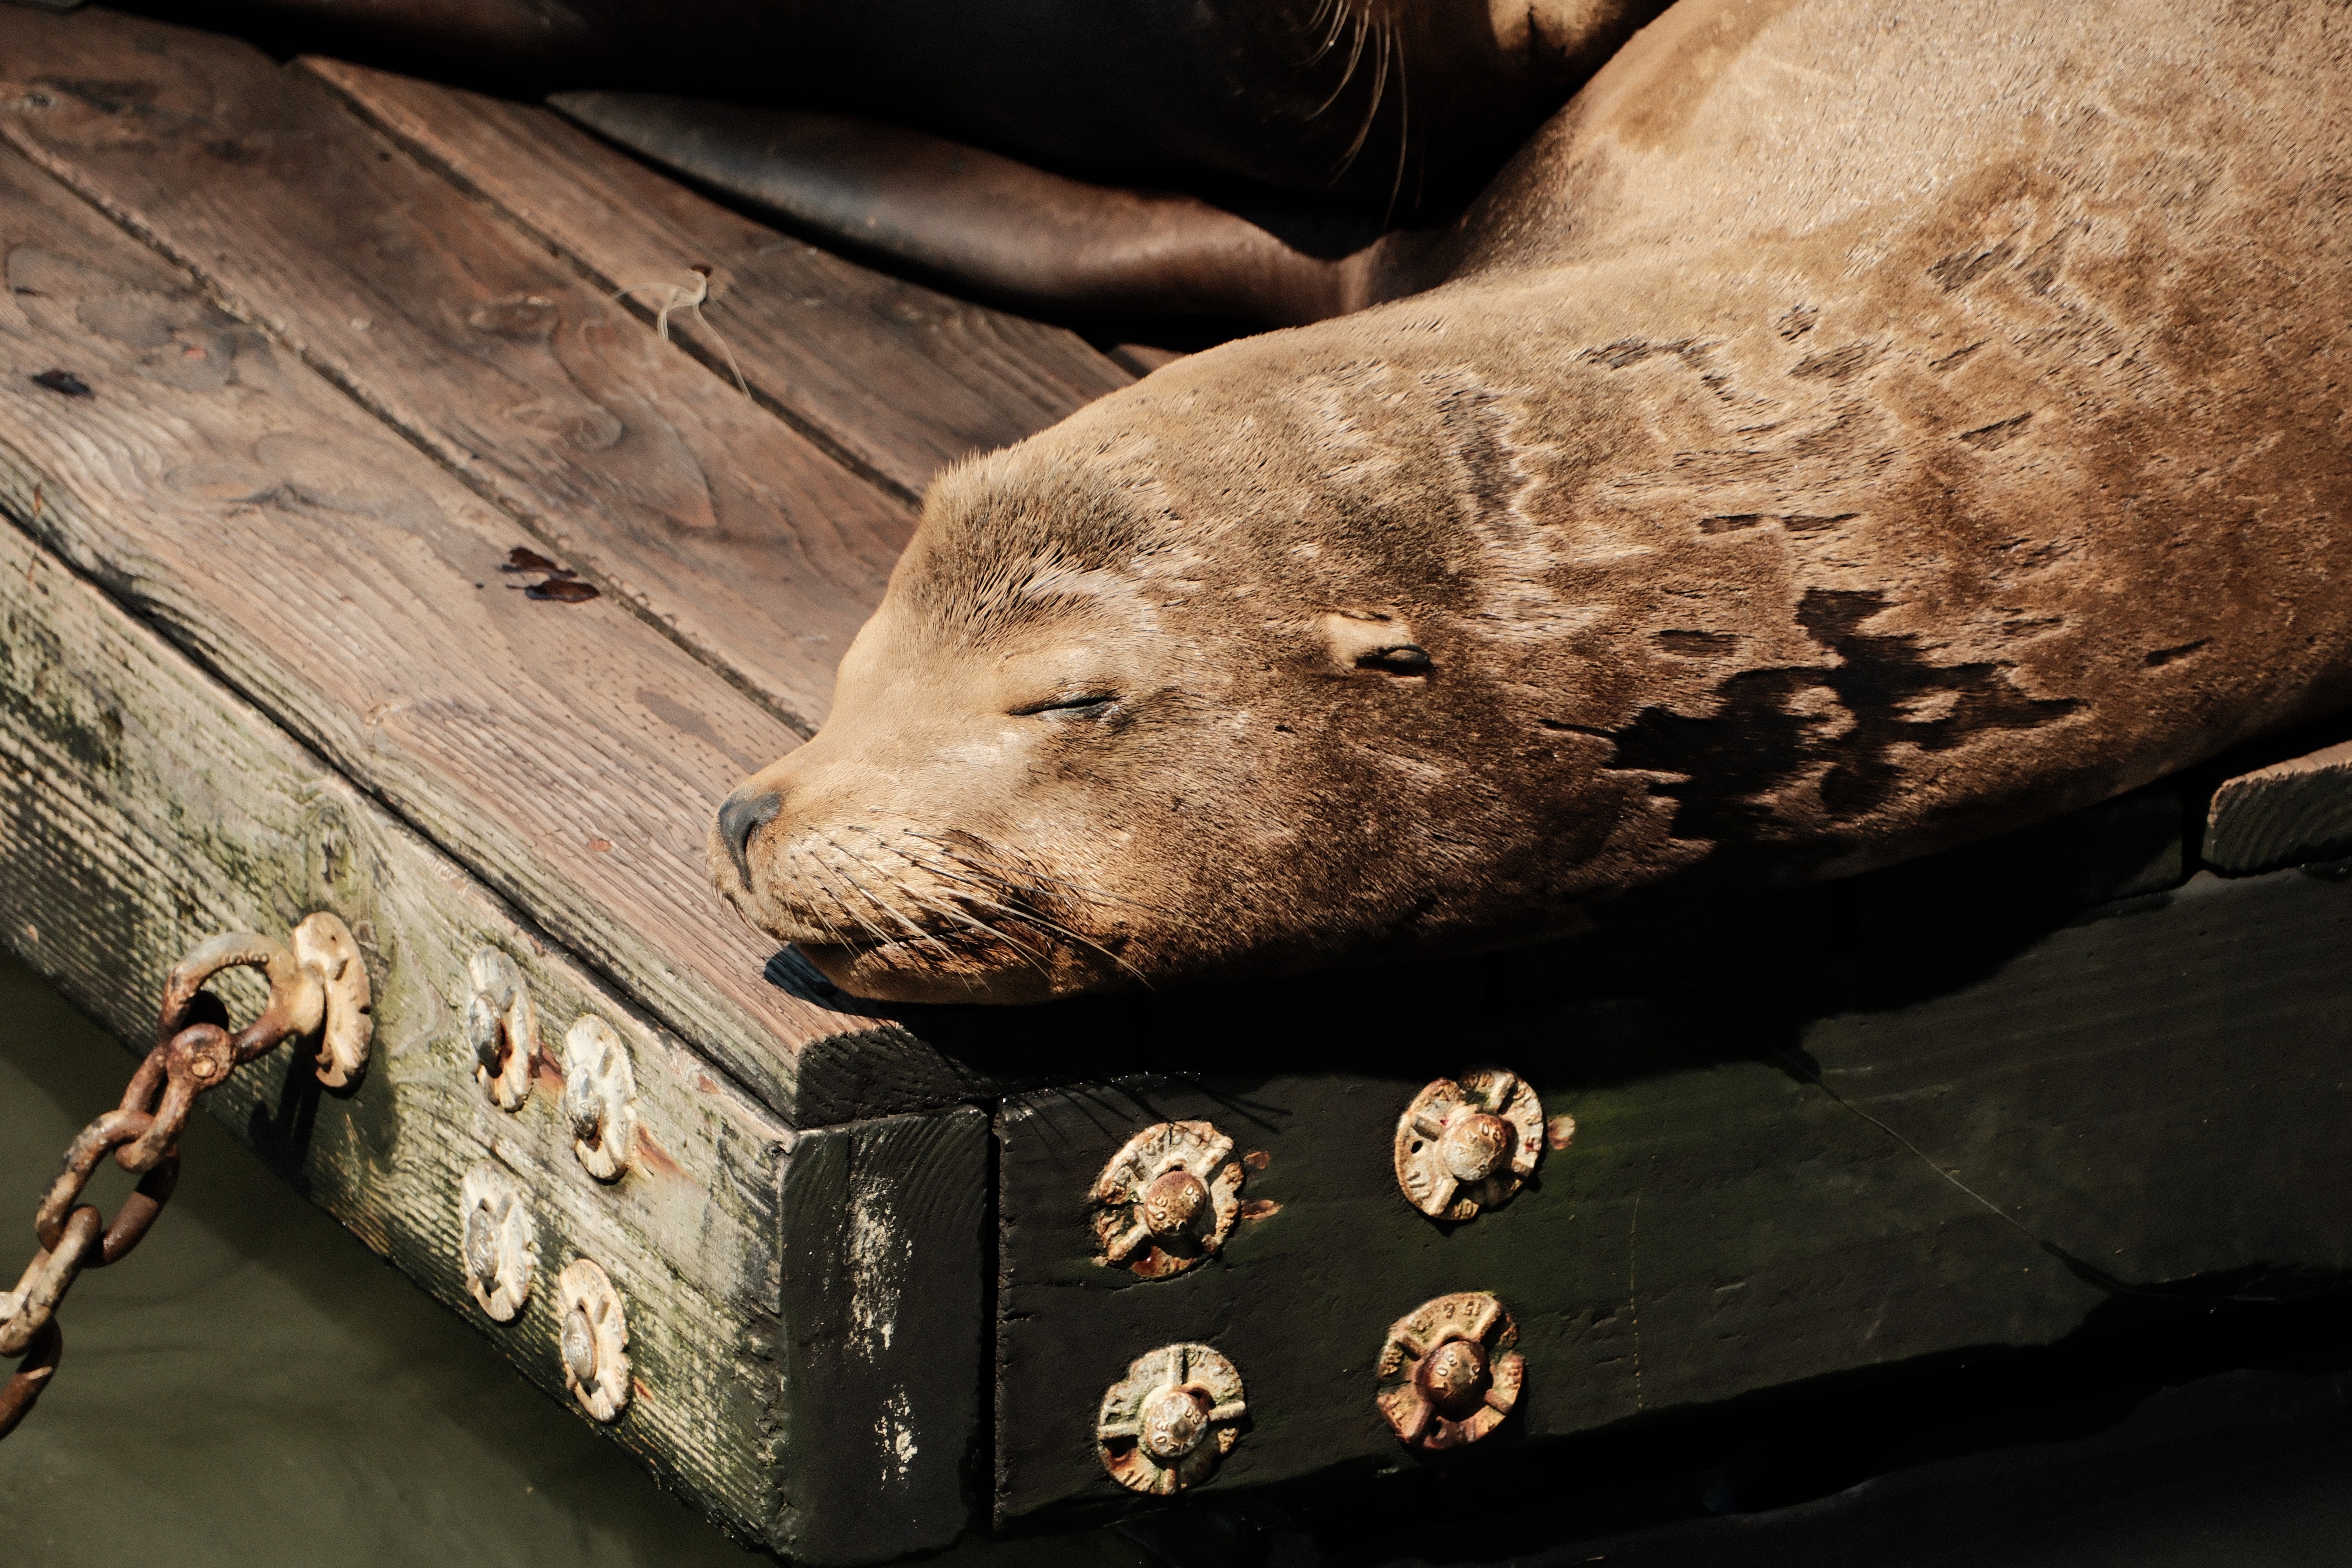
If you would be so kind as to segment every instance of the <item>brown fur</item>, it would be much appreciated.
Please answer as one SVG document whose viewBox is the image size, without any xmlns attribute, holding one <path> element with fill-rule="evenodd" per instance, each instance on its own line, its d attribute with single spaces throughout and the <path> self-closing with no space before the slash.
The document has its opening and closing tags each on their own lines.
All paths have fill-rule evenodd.
<svg viewBox="0 0 2352 1568">
<path fill-rule="evenodd" d="M 2344 395 L 2352 270 L 2337 214 L 2352 186 L 2345 9 L 2312 0 L 2185 5 L 2170 0 L 1904 6 L 1857 0 L 1683 0 L 1539 134 L 1464 221 L 1454 282 L 1355 316 L 1244 341 L 1178 363 L 1031 440 L 942 477 L 882 606 L 846 658 L 825 730 L 738 792 L 782 803 L 748 841 L 750 886 L 714 844 L 721 889 L 851 990 L 887 998 L 1016 1001 L 1109 985 L 1529 940 L 1572 930 L 1631 895 L 1723 877 L 1753 883 L 1832 876 L 1960 842 L 2126 790 L 2260 731 L 2352 700 L 2352 487 Z M 1022 715 L 1034 703 L 1101 695 L 1108 703 Z"/>
</svg>

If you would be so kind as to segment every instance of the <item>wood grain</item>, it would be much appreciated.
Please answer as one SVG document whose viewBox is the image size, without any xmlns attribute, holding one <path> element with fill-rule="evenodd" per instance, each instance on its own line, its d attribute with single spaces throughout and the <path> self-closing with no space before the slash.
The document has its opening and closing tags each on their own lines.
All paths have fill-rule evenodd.
<svg viewBox="0 0 2352 1568">
<path fill-rule="evenodd" d="M 2244 875 L 2352 852 L 2352 741 L 2226 779 L 2217 788 L 2210 805 L 2201 854 L 2206 864 L 2227 875 Z"/>
<path fill-rule="evenodd" d="M 1234 1359 L 1248 1386 L 1251 1428 L 1209 1486 L 1231 1489 L 1408 1459 L 1373 1407 L 1371 1365 L 1389 1322 L 1434 1294 L 1490 1289 L 1517 1318 L 1528 1388 L 1490 1452 L 1812 1377 L 1979 1346 L 2044 1344 L 2149 1304 L 2190 1310 L 2206 1297 L 2287 1296 L 2352 1276 L 2352 1211 L 2334 1156 L 2352 1133 L 2352 977 L 2339 959 L 2352 932 L 2352 879 L 2318 868 L 2231 882 L 2203 874 L 2174 889 L 2002 927 L 1972 900 L 1957 931 L 1916 904 L 1908 921 L 1884 919 L 1889 901 L 1855 894 L 1787 946 L 1754 926 L 1681 953 L 1681 975 L 1549 1000 L 1577 966 L 1559 962 L 1486 1000 L 1391 990 L 1345 1009 L 1194 1034 L 1198 1078 L 1153 1077 L 1013 1098 L 1001 1112 L 998 1517 L 1061 1517 L 1127 1507 L 1093 1454 L 1094 1405 L 1131 1358 L 1165 1342 L 1205 1340 Z M 1109 1153 L 1150 1121 L 1199 1117 L 1270 1156 L 1244 1193 L 1283 1207 L 1239 1231 L 1218 1262 L 1161 1282 L 1097 1266 L 1085 1193 Z M 1492 1059 L 1523 1072 L 1577 1129 L 1511 1204 L 1457 1226 L 1424 1221 L 1399 1195 L 1389 1160 L 1396 1116 L 1428 1079 Z M 1484 1445 L 1457 1461 L 1466 1481 L 1486 1463 Z"/>
<path fill-rule="evenodd" d="M 12 527 L 0 532 L 0 935 L 79 1005 L 143 1049 L 164 972 L 202 936 L 231 928 L 282 931 L 312 909 L 336 910 L 359 936 L 376 996 L 373 1057 L 349 1094 L 323 1093 L 292 1044 L 245 1069 L 203 1103 L 280 1173 L 491 1340 L 525 1376 L 572 1409 L 559 1364 L 552 1277 L 575 1256 L 602 1264 L 625 1298 L 637 1395 L 608 1433 L 689 1501 L 748 1540 L 769 1545 L 785 1479 L 803 1487 L 779 1429 L 828 1431 L 845 1461 L 873 1426 L 866 1388 L 802 1373 L 803 1325 L 866 1312 L 890 1340 L 864 1362 L 870 1381 L 937 1382 L 939 1345 L 963 1344 L 961 1387 L 928 1390 L 924 1449 L 887 1454 L 900 1482 L 880 1515 L 837 1493 L 794 1515 L 793 1538 L 823 1557 L 840 1540 L 876 1545 L 881 1556 L 942 1543 L 962 1527 L 959 1456 L 975 1421 L 981 1240 L 976 1213 L 939 1194 L 943 1172 L 984 1189 L 985 1119 L 971 1110 L 797 1136 L 439 854 Z M 562 1032 L 584 1015 L 615 1027 L 633 1058 L 640 1129 L 631 1168 L 608 1185 L 582 1169 L 560 1110 Z M 537 1282 L 521 1315 L 501 1325 L 480 1312 L 463 1282 L 459 1182 L 485 1158 L 516 1176 L 537 1227 Z M 463 1026 L 469 957 L 488 947 L 509 955 L 537 1001 L 544 1060 L 520 1110 L 502 1112 L 477 1088 Z M 828 1210 L 788 1199 L 844 1167 L 857 1173 Z M 911 1257 L 914 1278 L 877 1312 L 872 1275 Z"/>
<path fill-rule="evenodd" d="M 262 328 L 612 594 L 805 734 L 823 718 L 837 658 L 873 605 L 911 525 L 909 510 L 654 334 L 600 288 L 359 121 L 321 81 L 224 37 L 95 11 L 58 17 L 13 9 L 0 16 L 0 58 L 26 90 L 12 96 L 0 135 L 200 279 L 232 313 Z"/>
<path fill-rule="evenodd" d="M 782 1191 L 791 1271 L 839 1286 L 794 1295 L 787 1310 L 782 1385 L 774 1417 L 777 1502 L 769 1544 L 798 1563 L 868 1563 L 941 1542 L 940 1522 L 966 1518 L 965 1464 L 981 1437 L 982 1355 L 990 1308 L 982 1268 L 991 1186 L 988 1115 L 971 1107 L 836 1128 L 796 1153 Z"/>
<path fill-rule="evenodd" d="M 701 323 L 676 315 L 671 329 L 715 374 L 732 377 L 727 350 L 761 401 L 912 500 L 940 465 L 973 451 L 1013 443 L 1133 378 L 1067 330 L 966 302 L 860 267 L 746 219 L 646 167 L 550 111 L 316 57 L 297 62 L 342 94 L 367 120 L 560 253 L 608 292 L 653 281 L 664 285 L 633 297 L 649 319 L 692 264 L 713 267 L 709 326 L 724 336 L 724 350 Z"/>
<path fill-rule="evenodd" d="M 797 1045 L 880 1027 L 873 1017 L 840 1016 L 762 978 L 772 945 L 745 931 L 709 894 L 698 857 L 709 810 L 741 773 L 795 743 L 784 725 L 608 600 L 572 605 L 530 601 L 496 570 L 519 531 L 499 514 L 278 348 L 12 153 L 0 153 L 9 293 L 0 319 L 0 505 L 278 721 L 791 1121 L 798 1106 Z M 95 393 L 64 397 L 28 378 L 51 366 L 70 367 Z M 919 1091 L 919 1074 L 903 1068 L 884 1088 Z M 879 1110 L 853 1094 L 830 1103 Z"/>
</svg>

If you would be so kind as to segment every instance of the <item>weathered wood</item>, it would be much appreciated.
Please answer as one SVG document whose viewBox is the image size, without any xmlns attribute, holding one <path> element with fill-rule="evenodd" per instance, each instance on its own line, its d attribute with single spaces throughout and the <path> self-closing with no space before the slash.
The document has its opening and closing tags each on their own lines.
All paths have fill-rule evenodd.
<svg viewBox="0 0 2352 1568">
<path fill-rule="evenodd" d="M 2130 1289 L 2171 1289 L 2196 1277 L 2244 1269 L 2269 1275 L 2215 1290 L 2261 1297 L 2293 1289 L 2296 1275 L 2339 1276 L 2352 1267 L 2352 1207 L 2335 1155 L 2352 1131 L 2352 868 L 2328 864 L 2233 881 L 2201 873 L 2172 891 L 2084 915 L 1964 984 L 1904 952 L 1906 931 L 1891 925 L 1834 954 L 1798 1045 L 1828 1086 L 2045 1242 Z M 1909 996 L 1888 995 L 1887 971 L 1910 973 Z"/>
<path fill-rule="evenodd" d="M 858 1124 L 803 1142 L 788 1169 L 782 1193 L 790 1277 L 840 1283 L 829 1289 L 787 1292 L 785 1393 L 775 1413 L 778 1499 L 768 1542 L 797 1562 L 867 1563 L 944 1542 L 941 1524 L 966 1519 L 965 1471 L 982 1425 L 981 1379 L 988 1315 L 982 1262 L 991 1185 L 988 1118 L 978 1109 L 964 1109 Z"/>
<path fill-rule="evenodd" d="M 197 286 L 10 153 L 0 153 L 10 290 L 0 330 L 11 364 L 69 367 L 96 390 L 70 399 L 18 374 L 0 379 L 0 505 L 564 943 L 796 1125 L 814 1125 L 961 1100 L 995 1082 L 868 1008 L 840 1009 L 763 976 L 772 951 L 708 892 L 699 853 L 709 810 L 738 777 L 796 743 L 785 726 L 615 605 L 530 601 L 496 569 L 518 537 L 512 524 L 255 331 L 207 303 Z M 1037 1058 L 1005 1054 L 1016 1072 Z"/>
<path fill-rule="evenodd" d="M 2352 851 L 2352 741 L 2226 779 L 2217 787 L 2209 807 L 2201 856 L 2206 864 L 2227 875 L 2246 875 Z"/>
<path fill-rule="evenodd" d="M 1760 928 L 1684 950 L 1678 980 L 1635 977 L 1612 995 L 1605 974 L 1559 959 L 1591 994 L 1540 1005 L 1491 987 L 1487 1006 L 1406 991 L 1254 1028 L 1163 1029 L 1147 1058 L 1171 1067 L 1190 1053 L 1203 1074 L 1018 1096 L 1000 1113 L 999 1518 L 1118 1508 L 1133 1500 L 1102 1473 L 1091 1437 L 1097 1401 L 1131 1358 L 1163 1342 L 1204 1340 L 1233 1358 L 1247 1384 L 1252 1428 L 1210 1484 L 1219 1489 L 1409 1461 L 1372 1404 L 1372 1363 L 1389 1323 L 1434 1294 L 1490 1289 L 1517 1318 L 1527 1390 L 1491 1451 L 1657 1409 L 1978 1344 L 2044 1344 L 2085 1324 L 2117 1293 L 2265 1295 L 2352 1270 L 2352 1207 L 2332 1163 L 2352 1128 L 2343 1063 L 2352 1058 L 2352 880 L 2320 868 L 2233 882 L 2204 875 L 2061 924 L 2058 916 L 1937 943 L 1933 921 L 1885 921 L 1864 892 L 1835 898 L 1787 946 L 1813 963 L 1777 970 L 1778 934 Z M 1145 1124 L 1207 1118 L 1270 1158 L 1244 1193 L 1283 1207 L 1238 1232 L 1217 1262 L 1158 1282 L 1097 1265 L 1086 1193 L 1105 1160 Z M 1577 1129 L 1512 1203 L 1458 1226 L 1425 1221 L 1399 1194 L 1390 1159 L 1396 1118 L 1424 1081 L 1483 1060 L 1522 1071 Z"/>
<path fill-rule="evenodd" d="M 807 734 L 827 709 L 834 665 L 875 602 L 912 521 L 903 501 L 857 477 L 708 372 L 532 240 L 362 123 L 325 84 L 232 39 L 94 11 L 62 17 L 0 11 L 0 57 L 24 90 L 0 114 L 0 134 L 199 279 L 236 315 L 266 330 L 625 603 Z"/>
<path fill-rule="evenodd" d="M 608 292 L 654 281 L 663 286 L 635 296 L 641 314 L 653 315 L 690 265 L 712 266 L 710 321 L 726 347 L 691 316 L 673 316 L 671 329 L 716 374 L 731 377 L 731 358 L 761 400 L 912 499 L 942 462 L 1022 438 L 1133 378 L 1069 331 L 962 301 L 852 264 L 747 219 L 663 176 L 546 110 L 315 57 L 297 62 L 343 94 L 368 121 L 557 250 Z"/>
<path fill-rule="evenodd" d="M 558 1355 L 554 1275 L 575 1256 L 594 1258 L 626 1302 L 636 1395 L 608 1433 L 688 1499 L 740 1534 L 825 1562 L 940 1544 L 961 1528 L 961 1452 L 978 1424 L 972 1394 L 982 1308 L 976 1202 L 985 1184 L 986 1119 L 971 1110 L 796 1135 L 451 863 L 12 527 L 0 530 L 0 934 L 59 988 L 136 1047 L 150 1043 L 163 974 L 196 940 L 223 929 L 285 930 L 311 909 L 335 910 L 361 940 L 376 996 L 373 1059 L 352 1092 L 324 1093 L 292 1045 L 247 1068 L 205 1102 L 239 1138 L 389 1260 L 475 1324 L 535 1384 L 569 1405 Z M 612 1025 L 633 1059 L 638 1130 L 628 1169 L 608 1184 L 583 1170 L 560 1110 L 562 1034 L 583 1016 Z M 530 1300 L 514 1321 L 493 1323 L 468 1295 L 461 1254 L 460 1181 L 484 1159 L 514 1175 L 537 1228 L 538 1265 Z M 467 962 L 487 948 L 506 955 L 525 979 L 541 1017 L 535 1088 L 515 1113 L 498 1110 L 477 1086 L 462 1018 L 471 993 Z M 890 1468 L 898 1484 L 894 1509 L 844 1508 L 840 1489 L 781 1519 L 816 1477 Z M 860 1379 L 838 1376 L 806 1326 L 846 1318 L 868 1329 Z M 919 1451 L 875 1428 L 878 1385 L 923 1422 Z M 845 1167 L 855 1176 L 828 1206 L 803 1195 Z M 961 1383 L 937 1389 L 940 1356 L 957 1359 Z"/>
<path fill-rule="evenodd" d="M 208 305 L 195 288 L 15 156 L 0 153 L 0 202 L 8 213 L 10 307 L 0 318 L 12 364 L 71 366 L 95 395 L 70 400 L 15 374 L 0 381 L 0 503 L 89 574 L 572 946 L 612 971 L 771 1100 L 788 1097 L 790 1064 L 772 1038 L 819 1032 L 757 973 L 766 950 L 725 919 L 699 883 L 697 847 L 706 812 L 734 775 L 793 739 L 784 727 L 614 605 L 529 601 L 496 571 L 516 534 L 511 525 L 254 331 Z"/>
</svg>

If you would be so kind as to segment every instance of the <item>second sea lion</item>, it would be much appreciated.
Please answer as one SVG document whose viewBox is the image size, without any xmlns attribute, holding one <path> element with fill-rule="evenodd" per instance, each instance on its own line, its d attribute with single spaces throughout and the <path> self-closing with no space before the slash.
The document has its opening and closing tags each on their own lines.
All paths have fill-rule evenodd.
<svg viewBox="0 0 2352 1568">
<path fill-rule="evenodd" d="M 321 50 L 530 94 L 566 89 L 655 91 L 735 105 L 786 105 L 920 129 L 1071 174 L 1120 184 L 1311 193 L 1383 219 L 1454 211 L 1663 0 L 245 0 L 234 9 L 278 51 Z M 221 7 L 210 6 L 186 19 L 223 26 Z"/>
</svg>

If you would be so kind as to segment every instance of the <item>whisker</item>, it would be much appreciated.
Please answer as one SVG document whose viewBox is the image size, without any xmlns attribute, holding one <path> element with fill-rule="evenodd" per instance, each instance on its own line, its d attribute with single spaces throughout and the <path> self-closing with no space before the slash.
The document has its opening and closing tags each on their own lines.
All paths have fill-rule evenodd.
<svg viewBox="0 0 2352 1568">
<path fill-rule="evenodd" d="M 841 910 L 845 915 L 865 930 L 872 942 L 878 943 L 891 940 L 882 929 L 844 900 L 828 880 L 820 880 L 817 886 Z M 849 882 L 854 889 L 858 887 L 852 878 Z"/>
<path fill-rule="evenodd" d="M 961 954 L 939 934 L 928 931 L 881 899 L 861 882 L 853 878 L 848 879 L 851 889 L 907 928 L 908 935 L 891 937 L 852 910 L 828 885 L 824 889 L 844 910 L 865 926 L 875 944 L 902 943 L 912 946 L 928 946 L 936 949 L 940 958 L 951 967 Z M 977 987 L 969 983 L 967 989 Z"/>
<path fill-rule="evenodd" d="M 1368 25 L 1376 35 L 1378 42 L 1370 103 L 1353 141 L 1341 158 L 1332 176 L 1335 181 L 1347 173 L 1367 142 L 1384 98 L 1393 37 L 1386 27 L 1373 22 Z"/>
<path fill-rule="evenodd" d="M 1336 104 L 1352 81 L 1362 53 L 1366 37 L 1370 29 L 1370 20 L 1361 15 L 1354 16 L 1355 26 L 1349 56 L 1340 80 L 1325 101 L 1309 113 L 1308 120 L 1318 118 Z M 1343 162 L 1340 172 L 1344 172 L 1345 165 Z"/>
<path fill-rule="evenodd" d="M 1010 889 L 1018 889 L 1025 882 L 1060 888 L 1104 902 L 1120 904 L 1146 912 L 1162 915 L 1173 920 L 1183 918 L 1176 910 L 1119 895 L 1102 889 L 1042 872 L 998 870 L 971 857 L 969 851 L 918 829 L 904 829 L 902 835 L 935 846 L 958 865 Z"/>
<path fill-rule="evenodd" d="M 1109 949 L 1079 932 L 1033 911 L 975 894 L 964 894 L 963 899 L 1052 936 L 1095 952 L 1115 967 L 1148 986 L 1148 978 Z M 923 907 L 986 931 L 1026 955 L 1027 949 L 997 926 L 977 918 L 967 909 L 931 902 L 916 890 L 901 889 Z M 877 832 L 860 827 L 884 849 L 912 867 L 968 887 L 979 885 L 888 845 Z M 833 847 L 879 874 L 879 868 L 836 843 Z"/>
<path fill-rule="evenodd" d="M 918 904 L 993 937 L 1011 948 L 1049 979 L 1052 973 L 1025 946 L 997 928 L 962 910 L 933 904 L 913 890 L 901 888 L 901 891 L 915 899 Z M 935 934 L 926 932 L 898 911 L 883 903 L 854 879 L 851 884 L 921 937 L 935 942 L 940 940 Z M 880 869 L 838 843 L 828 838 L 828 846 L 880 876 Z"/>
<path fill-rule="evenodd" d="M 982 896 L 974 900 L 982 906 L 1099 953 L 1111 963 L 1148 985 L 1145 976 L 1108 948 L 1075 931 L 1029 910 L 1000 903 Z M 909 857 L 905 857 L 910 864 L 949 879 L 973 885 L 968 879 L 960 878 Z"/>
<path fill-rule="evenodd" d="M 828 868 L 797 841 L 787 850 L 787 876 L 827 898 L 845 915 L 857 921 L 876 942 L 897 942 L 933 947 L 954 974 L 953 963 L 961 955 L 942 937 L 923 931 L 853 879 L 849 885 L 882 910 L 900 920 L 913 934 L 893 939 L 847 904 L 823 873 Z M 807 911 L 833 946 L 852 946 L 838 925 L 813 906 Z M 977 977 L 957 974 L 957 981 L 968 990 L 979 990 Z M 814 876 L 799 868 L 804 860 L 817 870 Z"/>
<path fill-rule="evenodd" d="M 1408 63 L 1402 45 L 1398 47 L 1396 68 L 1400 105 L 1399 143 L 1397 164 L 1383 220 L 1383 228 L 1392 224 L 1408 162 L 1411 129 Z"/>
<path fill-rule="evenodd" d="M 830 891 L 820 877 L 811 878 L 799 868 L 804 856 L 804 849 L 797 840 L 787 847 L 785 867 L 786 879 L 804 887 L 813 887 L 830 897 Z M 820 911 L 811 905 L 808 913 L 834 945 L 841 945 L 841 931 Z"/>
<path fill-rule="evenodd" d="M 1309 68 L 1318 64 L 1335 48 L 1349 16 L 1345 0 L 1318 0 L 1317 7 L 1307 19 L 1307 29 L 1310 33 L 1318 26 L 1323 28 L 1322 41 L 1305 65 Z"/>
</svg>

